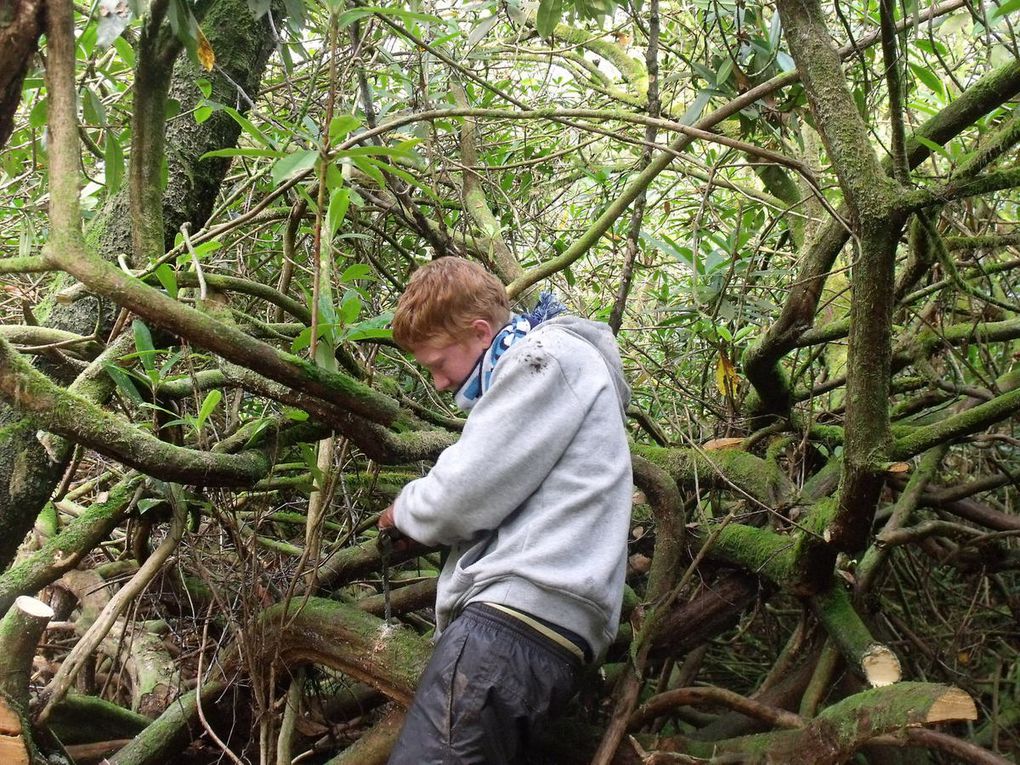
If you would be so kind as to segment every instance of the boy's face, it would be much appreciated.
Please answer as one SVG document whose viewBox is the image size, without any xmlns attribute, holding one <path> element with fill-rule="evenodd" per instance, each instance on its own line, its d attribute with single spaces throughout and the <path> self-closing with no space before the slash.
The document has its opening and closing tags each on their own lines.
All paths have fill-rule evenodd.
<svg viewBox="0 0 1020 765">
<path fill-rule="evenodd" d="M 473 369 L 483 351 L 491 344 L 495 332 L 487 320 L 477 319 L 472 322 L 469 333 L 459 340 L 453 341 L 446 337 L 433 341 L 428 341 L 410 348 L 411 352 L 418 363 L 425 367 L 431 373 L 437 390 L 456 390 L 461 386 Z"/>
</svg>

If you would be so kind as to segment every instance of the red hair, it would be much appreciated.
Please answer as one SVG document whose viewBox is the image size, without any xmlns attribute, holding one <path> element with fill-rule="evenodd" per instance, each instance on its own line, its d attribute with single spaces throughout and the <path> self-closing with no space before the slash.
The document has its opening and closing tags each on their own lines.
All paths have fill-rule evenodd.
<svg viewBox="0 0 1020 765">
<path fill-rule="evenodd" d="M 392 324 L 394 341 L 404 349 L 410 349 L 427 342 L 457 342 L 468 334 L 475 319 L 487 320 L 497 330 L 509 320 L 510 307 L 504 286 L 500 280 L 477 263 L 458 257 L 447 256 L 433 260 L 416 271 L 398 302 Z"/>
</svg>

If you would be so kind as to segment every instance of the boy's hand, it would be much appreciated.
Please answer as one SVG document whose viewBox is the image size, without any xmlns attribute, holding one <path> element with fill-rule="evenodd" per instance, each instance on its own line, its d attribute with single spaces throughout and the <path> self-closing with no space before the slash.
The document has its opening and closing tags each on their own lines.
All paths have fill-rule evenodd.
<svg viewBox="0 0 1020 765">
<path fill-rule="evenodd" d="M 391 540 L 393 552 L 402 552 L 410 549 L 415 541 L 403 534 L 396 526 L 394 520 L 394 505 L 390 504 L 380 515 L 377 522 L 381 538 L 385 535 Z"/>
<path fill-rule="evenodd" d="M 385 508 L 378 518 L 377 524 L 380 530 L 392 529 L 396 528 L 394 520 L 394 516 L 395 508 L 394 504 L 391 504 Z"/>
</svg>

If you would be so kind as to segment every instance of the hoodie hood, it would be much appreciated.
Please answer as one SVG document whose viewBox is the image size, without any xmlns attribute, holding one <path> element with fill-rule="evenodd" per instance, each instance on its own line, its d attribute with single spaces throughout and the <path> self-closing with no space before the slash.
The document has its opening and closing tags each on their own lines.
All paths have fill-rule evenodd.
<svg viewBox="0 0 1020 765">
<path fill-rule="evenodd" d="M 562 315 L 543 322 L 535 331 L 555 328 L 564 330 L 587 342 L 597 350 L 604 360 L 610 372 L 620 404 L 621 417 L 626 418 L 626 408 L 630 402 L 631 390 L 625 379 L 617 341 L 608 324 L 593 321 L 569 315 Z"/>
</svg>

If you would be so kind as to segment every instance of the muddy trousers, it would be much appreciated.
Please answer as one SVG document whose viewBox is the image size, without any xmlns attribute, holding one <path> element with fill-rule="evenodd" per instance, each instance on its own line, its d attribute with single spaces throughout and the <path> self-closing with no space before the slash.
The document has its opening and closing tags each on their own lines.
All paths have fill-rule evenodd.
<svg viewBox="0 0 1020 765">
<path fill-rule="evenodd" d="M 574 693 L 582 663 L 566 649 L 512 617 L 482 604 L 470 604 L 442 635 L 422 677 L 399 738 L 389 760 L 389 765 L 514 765 L 541 761 L 528 753 L 537 732 L 548 719 L 558 713 Z"/>
</svg>

